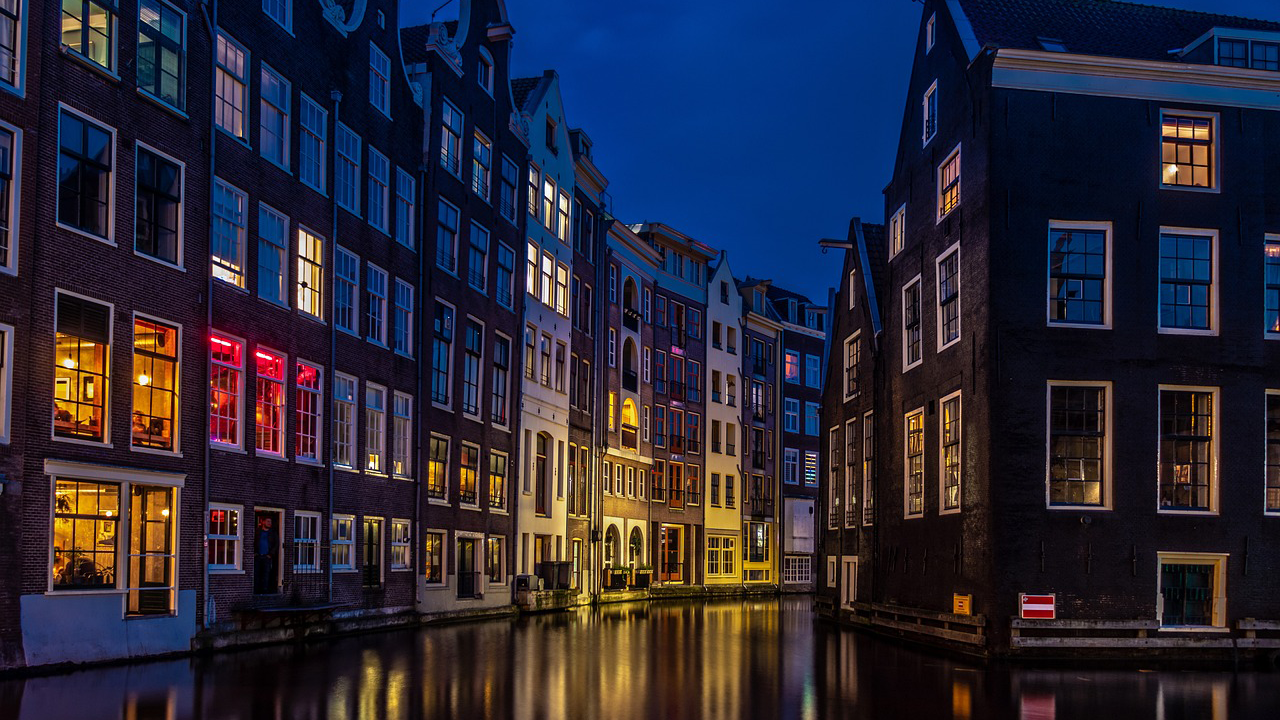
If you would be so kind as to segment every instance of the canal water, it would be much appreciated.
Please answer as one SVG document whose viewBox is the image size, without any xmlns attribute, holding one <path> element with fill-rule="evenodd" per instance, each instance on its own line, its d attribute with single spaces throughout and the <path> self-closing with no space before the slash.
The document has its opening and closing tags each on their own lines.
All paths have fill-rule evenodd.
<svg viewBox="0 0 1280 720">
<path fill-rule="evenodd" d="M 1280 716 L 1280 674 L 1007 669 L 956 662 L 816 622 L 807 597 L 762 600 L 653 603 L 350 637 L 328 642 L 250 650 L 209 657 L 145 663 L 0 682 L 0 720 L 331 720 L 626 718 L 855 718 L 868 720 L 970 718 L 1126 720 L 1277 720 Z"/>
</svg>

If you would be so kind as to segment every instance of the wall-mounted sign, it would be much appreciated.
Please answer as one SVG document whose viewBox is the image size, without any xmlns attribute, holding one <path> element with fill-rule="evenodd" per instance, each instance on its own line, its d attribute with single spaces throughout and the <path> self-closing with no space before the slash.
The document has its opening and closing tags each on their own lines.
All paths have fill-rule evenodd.
<svg viewBox="0 0 1280 720">
<path fill-rule="evenodd" d="M 953 614 L 968 616 L 972 614 L 972 595 L 953 594 Z"/>
<path fill-rule="evenodd" d="M 1025 619 L 1044 619 L 1051 620 L 1056 618 L 1055 594 L 1020 594 L 1020 618 Z"/>
</svg>

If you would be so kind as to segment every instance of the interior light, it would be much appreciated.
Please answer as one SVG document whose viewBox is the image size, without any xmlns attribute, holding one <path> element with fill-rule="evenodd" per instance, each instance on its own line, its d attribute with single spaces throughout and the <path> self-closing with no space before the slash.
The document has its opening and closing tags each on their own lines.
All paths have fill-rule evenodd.
<svg viewBox="0 0 1280 720">
<path fill-rule="evenodd" d="M 168 518 L 170 514 L 170 510 L 167 508 L 163 508 L 161 512 L 161 513 L 163 517 Z"/>
<path fill-rule="evenodd" d="M 138 376 L 138 381 L 139 385 L 143 386 L 147 386 L 151 380 L 145 373 Z"/>
<path fill-rule="evenodd" d="M 276 360 L 277 358 L 271 355 L 264 353 L 258 350 L 255 354 L 258 358 L 263 360 L 270 361 Z"/>
<path fill-rule="evenodd" d="M 105 511 L 105 516 L 107 517 L 111 517 L 113 516 L 113 512 L 109 510 Z"/>
<path fill-rule="evenodd" d="M 68 357 L 61 362 L 63 366 L 68 369 L 75 369 L 76 365 L 75 361 L 70 357 Z"/>
<path fill-rule="evenodd" d="M 231 347 L 232 343 L 228 341 L 215 336 L 211 338 L 211 342 L 218 345 L 225 347 Z"/>
<path fill-rule="evenodd" d="M 1176 174 L 1178 168 L 1176 164 L 1172 164 L 1168 166 L 1168 170 L 1167 171 L 1171 174 Z"/>
</svg>

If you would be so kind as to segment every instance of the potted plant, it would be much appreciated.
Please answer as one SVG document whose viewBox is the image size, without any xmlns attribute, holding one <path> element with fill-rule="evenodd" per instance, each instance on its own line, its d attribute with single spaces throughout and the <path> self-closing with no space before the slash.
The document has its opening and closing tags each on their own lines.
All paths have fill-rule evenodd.
<svg viewBox="0 0 1280 720">
<path fill-rule="evenodd" d="M 615 566 L 606 569 L 608 581 L 607 589 L 612 590 L 623 590 L 627 587 L 630 576 L 630 568 L 623 566 Z"/>
<path fill-rule="evenodd" d="M 652 568 L 649 564 L 640 563 L 635 566 L 632 584 L 632 587 L 638 589 L 647 589 L 651 586 Z"/>
</svg>

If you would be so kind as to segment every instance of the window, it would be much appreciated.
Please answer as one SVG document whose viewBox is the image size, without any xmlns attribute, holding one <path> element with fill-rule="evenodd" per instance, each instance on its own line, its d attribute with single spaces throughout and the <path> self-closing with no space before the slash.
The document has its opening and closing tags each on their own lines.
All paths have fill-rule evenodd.
<svg viewBox="0 0 1280 720">
<path fill-rule="evenodd" d="M 914 367 L 922 362 L 921 300 L 921 279 L 917 275 L 903 290 L 903 357 L 904 371 Z"/>
<path fill-rule="evenodd" d="M 459 475 L 459 499 L 461 504 L 475 506 L 479 503 L 478 492 L 479 447 L 462 442 L 460 450 Z"/>
<path fill-rule="evenodd" d="M 934 82 L 925 93 L 922 100 L 923 124 L 922 145 L 926 146 L 936 135 L 938 124 L 937 81 Z"/>
<path fill-rule="evenodd" d="M 1049 475 L 1048 501 L 1050 506 L 1082 506 L 1103 507 L 1108 503 L 1109 447 L 1107 436 L 1109 417 L 1109 400 L 1107 386 L 1083 384 L 1051 384 L 1049 388 Z"/>
<path fill-rule="evenodd" d="M 492 143 L 478 130 L 474 133 L 471 187 L 474 193 L 487 202 L 489 201 L 490 195 L 492 168 Z"/>
<path fill-rule="evenodd" d="M 247 218 L 247 195 L 215 177 L 213 204 L 213 223 L 211 243 L 211 253 L 212 273 L 214 277 L 241 288 L 245 287 L 244 271 Z"/>
<path fill-rule="evenodd" d="M 137 252 L 173 265 L 181 265 L 181 230 L 183 183 L 183 166 L 139 145 L 137 152 L 136 181 L 136 220 L 135 248 Z"/>
<path fill-rule="evenodd" d="M 501 182 L 499 198 L 499 209 L 502 216 L 514 223 L 516 219 L 516 214 L 518 171 L 517 167 L 505 154 L 502 158 L 501 171 Z"/>
<path fill-rule="evenodd" d="M 472 221 L 470 233 L 468 269 L 468 281 L 470 286 L 482 292 L 486 292 L 487 282 L 487 264 L 490 236 L 488 230 Z"/>
<path fill-rule="evenodd" d="M 548 307 L 554 307 L 555 284 L 555 260 L 552 254 L 544 250 L 541 257 L 541 269 L 539 279 L 539 300 Z"/>
<path fill-rule="evenodd" d="M 62 44 L 86 59 L 110 71 L 115 70 L 114 37 L 116 17 L 112 10 L 114 4 L 95 0 L 63 0 L 61 18 L 62 35 L 61 40 Z"/>
<path fill-rule="evenodd" d="M 1269 513 L 1280 513 L 1280 392 L 1267 392 L 1266 397 L 1266 420 L 1265 431 L 1266 453 L 1266 488 L 1265 511 Z"/>
<path fill-rule="evenodd" d="M 386 324 L 388 299 L 387 272 L 369 263 L 366 267 L 367 313 L 367 326 L 368 332 L 367 339 L 380 345 L 386 346 L 387 329 Z"/>
<path fill-rule="evenodd" d="M 413 404 L 412 396 L 396 391 L 393 396 L 393 418 L 391 464 L 391 470 L 394 477 L 409 478 L 413 476 L 412 453 L 412 448 L 414 441 L 412 422 Z"/>
<path fill-rule="evenodd" d="M 962 449 L 961 444 L 961 398 L 959 392 L 944 398 L 941 402 L 940 433 L 940 477 L 941 481 L 940 510 L 942 513 L 960 510 Z"/>
<path fill-rule="evenodd" d="M 786 432 L 797 433 L 800 431 L 799 424 L 800 400 L 792 398 L 784 398 L 784 429 Z"/>
<path fill-rule="evenodd" d="M 20 186 L 20 158 L 21 154 L 20 133 L 10 126 L 0 122 L 0 272 L 16 273 L 16 251 L 17 229 L 14 223 L 17 214 L 17 199 Z M 3 29 L 6 18 L 2 3 L 0 3 L 0 63 L 3 63 Z"/>
<path fill-rule="evenodd" d="M 177 328 L 135 316 L 133 332 L 133 409 L 131 439 L 131 446 L 171 451 L 176 449 L 177 426 L 180 415 L 178 402 L 179 336 Z M 0 353 L 7 353 L 7 342 L 0 349 Z M 0 356 L 0 365 L 6 359 Z"/>
<path fill-rule="evenodd" d="M 526 262 L 526 292 L 530 295 L 537 298 L 539 289 L 539 275 L 538 268 L 539 266 L 540 252 L 537 246 L 531 239 L 527 245 Z"/>
<path fill-rule="evenodd" d="M 113 219 L 111 190 L 114 185 L 114 132 L 65 109 L 60 114 L 59 144 L 58 223 L 111 242 Z"/>
<path fill-rule="evenodd" d="M 249 59 L 247 50 L 223 33 L 219 31 L 216 43 L 215 101 L 214 106 L 215 124 L 236 138 L 247 141 L 248 135 L 246 116 L 248 104 Z"/>
<path fill-rule="evenodd" d="M 550 335 L 543 333 L 541 337 L 540 348 L 540 381 L 543 386 L 551 387 L 552 383 L 552 363 L 551 340 Z"/>
<path fill-rule="evenodd" d="M 800 355 L 797 351 L 787 350 L 785 353 L 785 382 L 800 383 Z"/>
<path fill-rule="evenodd" d="M 863 502 L 863 525 L 872 525 L 874 517 L 875 455 L 874 412 L 866 412 L 863 418 L 863 488 L 862 492 Z"/>
<path fill-rule="evenodd" d="M 299 310 L 318 319 L 323 319 L 323 255 L 324 239 L 299 226 L 298 233 L 297 306 Z"/>
<path fill-rule="evenodd" d="M 335 272 L 334 315 L 336 327 L 358 336 L 359 332 L 357 320 L 360 262 L 358 257 L 340 246 L 336 248 L 337 255 Z"/>
<path fill-rule="evenodd" d="M 390 564 L 393 571 L 411 569 L 410 542 L 410 522 L 406 520 L 392 520 L 389 542 L 390 548 Z"/>
<path fill-rule="evenodd" d="M 448 99 L 442 99 L 441 165 L 452 174 L 459 177 L 462 149 L 463 115 Z"/>
<path fill-rule="evenodd" d="M 812 487 L 818 485 L 819 457 L 817 451 L 805 451 L 804 456 L 804 480 L 805 484 Z"/>
<path fill-rule="evenodd" d="M 1160 594 L 1157 600 L 1157 609 L 1162 627 L 1226 627 L 1225 571 L 1227 556 L 1215 554 L 1158 553 L 1160 576 Z"/>
<path fill-rule="evenodd" d="M 375 228 L 385 233 L 390 233 L 391 220 L 390 215 L 390 163 L 386 157 L 371 147 L 368 147 L 368 222 Z"/>
<path fill-rule="evenodd" d="M 489 482 L 488 493 L 490 508 L 501 509 L 505 508 L 508 468 L 508 459 L 506 455 L 496 451 L 490 451 L 489 458 Z"/>
<path fill-rule="evenodd" d="M 938 168 L 938 210 L 937 217 L 939 222 L 960 204 L 961 198 L 961 162 L 960 149 L 958 146 Z"/>
<path fill-rule="evenodd" d="M 1217 240 L 1216 234 L 1202 235 L 1168 232 L 1162 232 L 1160 238 L 1160 330 L 1212 333 L 1217 313 L 1214 282 L 1216 274 L 1215 259 Z"/>
<path fill-rule="evenodd" d="M 906 476 L 905 491 L 905 517 L 922 516 L 924 511 L 923 460 L 924 455 L 923 408 L 909 413 L 905 417 L 905 454 L 906 458 L 905 469 Z"/>
<path fill-rule="evenodd" d="M 556 312 L 565 317 L 569 317 L 569 270 L 567 265 L 563 264 L 558 264 L 557 269 L 555 289 L 555 306 Z"/>
<path fill-rule="evenodd" d="M 450 273 L 456 274 L 457 270 L 456 262 L 457 252 L 459 212 L 454 206 L 441 199 L 438 206 L 438 220 L 436 250 L 436 262 L 439 267 Z"/>
<path fill-rule="evenodd" d="M 366 455 L 365 470 L 374 473 L 385 473 L 386 405 L 386 388 L 366 382 L 365 389 L 365 424 L 366 430 L 365 447 Z"/>
<path fill-rule="evenodd" d="M 323 413 L 323 402 L 322 389 L 323 372 L 320 367 L 299 360 L 296 367 L 296 388 L 295 401 L 296 423 L 295 458 L 301 461 L 319 462 L 322 441 Z"/>
<path fill-rule="evenodd" d="M 785 448 L 784 453 L 783 476 L 785 484 L 798 484 L 799 480 L 799 451 L 792 448 Z"/>
<path fill-rule="evenodd" d="M 558 225 L 556 230 L 558 238 L 562 241 L 568 243 L 570 234 L 570 201 L 568 193 L 561 189 L 558 197 L 557 208 Z"/>
<path fill-rule="evenodd" d="M 1161 186 L 1167 188 L 1183 187 L 1212 189 L 1216 187 L 1216 172 L 1215 129 L 1217 116 L 1210 114 L 1174 113 L 1162 112 L 1162 126 L 1161 147 L 1162 165 Z"/>
<path fill-rule="evenodd" d="M 262 8 L 264 13 L 286 30 L 291 30 L 292 10 L 292 0 L 262 0 Z"/>
<path fill-rule="evenodd" d="M 261 67 L 260 90 L 260 129 L 259 142 L 262 156 L 272 162 L 287 169 L 289 164 L 290 84 L 280 75 L 263 63 Z"/>
<path fill-rule="evenodd" d="M 294 561 L 293 570 L 294 574 L 315 573 L 320 572 L 320 531 L 321 517 L 318 513 L 299 511 L 294 514 Z"/>
<path fill-rule="evenodd" d="M 359 136 L 342 123 L 337 123 L 335 133 L 335 156 L 334 160 L 335 198 L 339 205 L 358 216 L 360 212 L 360 194 L 361 140 Z"/>
<path fill-rule="evenodd" d="M 464 350 L 462 409 L 465 414 L 480 415 L 480 371 L 483 342 L 483 326 L 473 320 L 468 319 L 465 327 Z"/>
<path fill-rule="evenodd" d="M 10 441 L 12 413 L 12 384 L 13 348 L 14 328 L 10 325 L 0 324 L 0 444 L 7 445 Z"/>
<path fill-rule="evenodd" d="M 1214 390 L 1172 389 L 1161 388 L 1160 393 L 1161 438 L 1160 443 L 1160 510 L 1216 512 L 1216 450 L 1214 440 L 1215 411 L 1214 410 Z"/>
<path fill-rule="evenodd" d="M 608 361 L 609 367 L 616 367 L 617 349 L 617 332 L 615 328 L 609 328 L 608 345 Z"/>
<path fill-rule="evenodd" d="M 397 167 L 396 172 L 396 214 L 395 237 L 397 242 L 410 249 L 414 249 L 416 244 L 414 237 L 416 199 L 415 180 L 410 174 Z"/>
<path fill-rule="evenodd" d="M 820 407 L 819 403 L 813 402 L 805 402 L 805 434 L 811 436 L 817 437 L 819 433 L 820 411 Z"/>
<path fill-rule="evenodd" d="M 334 442 L 333 457 L 333 465 L 349 469 L 355 468 L 356 438 L 356 379 L 337 372 L 334 377 L 334 385 L 332 406 L 334 417 L 333 438 Z"/>
<path fill-rule="evenodd" d="M 184 106 L 186 48 L 185 43 L 185 15 L 163 0 L 140 0 L 139 8 L 137 64 L 139 89 L 180 111 Z M 6 66 L 11 75 L 16 73 L 16 60 L 7 58 Z"/>
<path fill-rule="evenodd" d="M 1111 232 L 1110 224 L 1077 224 L 1055 223 L 1049 228 L 1049 322 L 1053 324 L 1106 326 L 1110 321 L 1110 289 L 1107 279 L 1110 263 L 1109 253 Z"/>
<path fill-rule="evenodd" d="M 354 517 L 349 515 L 333 515 L 330 532 L 331 548 L 331 555 L 330 562 L 332 570 L 337 571 L 343 570 L 350 571 L 355 570 L 354 559 Z"/>
<path fill-rule="evenodd" d="M 371 42 L 370 45 L 369 102 L 385 116 L 390 117 L 390 88 L 391 64 L 387 55 Z"/>
<path fill-rule="evenodd" d="M 565 371 L 567 348 L 564 342 L 556 342 L 555 365 L 555 389 L 559 392 L 565 392 Z"/>
<path fill-rule="evenodd" d="M 809 556 L 795 556 L 784 558 L 783 579 L 784 583 L 805 584 L 812 582 L 811 566 L 812 560 Z"/>
<path fill-rule="evenodd" d="M 394 350 L 398 353 L 408 356 L 413 357 L 414 311 L 414 287 L 398 278 L 395 282 Z"/>
<path fill-rule="evenodd" d="M 1268 235 L 1264 248 L 1264 330 L 1269 335 L 1280 334 L 1280 235 Z"/>
<path fill-rule="evenodd" d="M 25 47 L 23 47 L 26 29 L 24 25 L 26 10 L 23 6 L 23 0 L 6 0 L 0 3 L 0 80 L 22 95 L 23 89 L 23 82 Z"/>
<path fill-rule="evenodd" d="M 938 316 L 938 347 L 939 351 L 959 341 L 961 329 L 960 305 L 959 250 L 958 245 L 936 261 Z"/>
<path fill-rule="evenodd" d="M 536 352 L 536 329 L 531 325 L 527 325 L 525 331 L 524 374 L 525 378 L 531 380 L 534 378 L 536 370 L 535 358 Z"/>
<path fill-rule="evenodd" d="M 505 244 L 499 243 L 497 254 L 497 267 L 495 281 L 495 289 L 499 303 L 505 307 L 511 308 L 513 304 L 514 282 L 514 250 Z"/>
<path fill-rule="evenodd" d="M 494 341 L 493 368 L 491 392 L 491 420 L 493 424 L 504 426 L 508 424 L 508 391 L 511 345 L 510 339 L 502 336 L 496 336 Z"/>
<path fill-rule="evenodd" d="M 1249 43 L 1245 40 L 1238 40 L 1218 39 L 1218 65 L 1245 68 L 1249 67 L 1248 47 Z"/>
<path fill-rule="evenodd" d="M 299 179 L 305 184 L 322 193 L 325 193 L 325 163 L 327 156 L 327 112 L 303 93 L 300 97 L 299 124 Z"/>
<path fill-rule="evenodd" d="M 207 528 L 208 538 L 208 566 L 210 571 L 238 571 L 241 567 L 241 534 L 240 521 L 241 507 L 210 503 Z M 108 511 L 111 517 L 118 517 L 118 510 L 115 505 L 119 498 L 112 497 L 108 508 L 102 507 L 104 498 L 100 497 L 98 501 L 99 511 Z M 113 486 L 98 486 L 104 488 L 110 487 L 113 495 L 119 491 Z M 114 530 L 116 520 L 110 520 L 110 527 Z M 60 481 L 59 490 L 63 489 Z"/>
<path fill-rule="evenodd" d="M 243 345 L 240 341 L 216 334 L 210 337 L 211 359 L 210 444 L 239 448 L 241 441 L 241 400 L 243 384 Z"/>
<path fill-rule="evenodd" d="M 286 361 L 283 356 L 260 347 L 255 353 L 256 378 L 255 437 L 255 448 L 259 453 L 280 456 L 284 456 L 285 419 L 286 407 L 284 390 Z"/>
<path fill-rule="evenodd" d="M 845 340 L 844 348 L 845 365 L 844 372 L 845 385 L 844 398 L 847 401 L 857 396 L 860 390 L 859 377 L 860 349 L 860 333 L 856 333 Z"/>
<path fill-rule="evenodd" d="M 1252 69 L 1276 71 L 1280 69 L 1280 44 L 1257 41 L 1252 41 L 1251 46 Z"/>
<path fill-rule="evenodd" d="M 424 581 L 428 584 L 442 585 L 444 581 L 444 560 L 445 532 L 428 531 L 424 535 Z"/>
<path fill-rule="evenodd" d="M 289 219 L 265 204 L 259 203 L 258 238 L 258 271 L 257 284 L 259 297 L 279 305 L 288 306 L 287 289 L 287 237 L 289 229 Z"/>
<path fill-rule="evenodd" d="M 905 241 L 905 204 L 894 213 L 890 220 L 888 229 L 889 247 L 889 257 L 892 258 L 902 251 Z M 854 296 L 850 291 L 850 298 Z"/>
<path fill-rule="evenodd" d="M 448 438 L 432 435 L 429 441 L 429 446 L 427 494 L 430 499 L 446 499 L 449 443 Z"/>
<path fill-rule="evenodd" d="M 930 51 L 936 42 L 936 14 L 931 14 L 926 24 L 926 52 Z"/>
<path fill-rule="evenodd" d="M 528 213 L 534 217 L 538 217 L 538 207 L 539 190 L 541 183 L 541 173 L 537 166 L 530 164 L 528 172 L 528 184 L 527 191 Z"/>
<path fill-rule="evenodd" d="M 447 404 L 450 399 L 451 354 L 454 325 L 454 309 L 449 306 L 437 301 L 435 311 L 432 374 L 432 401 L 439 404 Z"/>
<path fill-rule="evenodd" d="M 476 77 L 477 83 L 491 95 L 493 92 L 493 77 L 494 63 L 487 51 L 481 48 L 479 54 Z"/>
<path fill-rule="evenodd" d="M 821 388 L 822 384 L 821 377 L 821 358 L 816 355 L 807 355 L 805 356 L 806 370 L 806 385 L 811 388 Z"/>
</svg>

